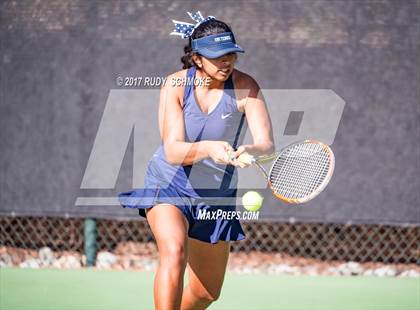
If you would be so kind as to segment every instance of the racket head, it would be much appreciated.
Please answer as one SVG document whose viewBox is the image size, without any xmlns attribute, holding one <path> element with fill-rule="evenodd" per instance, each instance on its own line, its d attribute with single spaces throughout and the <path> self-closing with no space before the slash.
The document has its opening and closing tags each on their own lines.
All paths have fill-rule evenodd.
<svg viewBox="0 0 420 310">
<path fill-rule="evenodd" d="M 282 201 L 292 204 L 296 204 L 308 202 L 320 194 L 325 188 L 329 182 L 333 174 L 335 166 L 335 159 L 334 154 L 329 146 L 317 140 L 308 139 L 303 141 L 297 142 L 288 146 L 279 152 L 268 174 L 268 183 L 275 196 Z"/>
</svg>

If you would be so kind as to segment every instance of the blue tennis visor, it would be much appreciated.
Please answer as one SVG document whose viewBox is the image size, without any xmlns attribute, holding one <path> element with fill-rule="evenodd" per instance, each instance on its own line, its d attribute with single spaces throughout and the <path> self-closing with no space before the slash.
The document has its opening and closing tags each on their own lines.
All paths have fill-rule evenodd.
<svg viewBox="0 0 420 310">
<path fill-rule="evenodd" d="M 212 35 L 192 40 L 191 45 L 193 51 L 205 57 L 210 59 L 217 58 L 229 53 L 236 52 L 245 53 L 244 49 L 237 45 L 234 36 L 232 32 L 223 33 Z"/>
</svg>

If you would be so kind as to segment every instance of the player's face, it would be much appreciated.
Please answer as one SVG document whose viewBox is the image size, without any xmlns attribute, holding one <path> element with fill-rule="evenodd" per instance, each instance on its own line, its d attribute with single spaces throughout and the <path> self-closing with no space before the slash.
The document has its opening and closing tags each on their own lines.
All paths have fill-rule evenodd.
<svg viewBox="0 0 420 310">
<path fill-rule="evenodd" d="M 201 62 L 201 69 L 208 74 L 207 75 L 216 80 L 221 81 L 226 81 L 234 69 L 234 65 L 237 58 L 237 53 L 230 53 L 222 56 L 218 58 L 213 59 L 209 59 L 202 56 L 198 58 Z"/>
</svg>

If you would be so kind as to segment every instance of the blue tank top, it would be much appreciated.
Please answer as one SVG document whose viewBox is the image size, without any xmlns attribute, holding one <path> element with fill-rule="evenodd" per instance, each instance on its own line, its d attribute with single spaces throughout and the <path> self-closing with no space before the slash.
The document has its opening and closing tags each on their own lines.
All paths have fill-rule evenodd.
<svg viewBox="0 0 420 310">
<path fill-rule="evenodd" d="M 183 195 L 194 198 L 207 197 L 226 197 L 235 195 L 237 182 L 237 172 L 235 167 L 231 165 L 217 164 L 210 158 L 206 158 L 192 165 L 171 165 L 166 160 L 163 144 L 161 144 L 149 162 L 145 180 L 146 187 L 163 186 L 174 186 Z M 194 87 L 191 83 L 185 86 L 182 107 L 183 111 L 186 142 L 197 142 L 203 140 L 213 140 L 226 141 L 235 148 L 242 143 L 245 131 L 243 126 L 246 121 L 245 114 L 239 111 L 236 103 L 232 78 L 232 73 L 224 84 L 224 89 L 221 99 L 212 111 L 207 114 L 202 112 L 195 98 Z M 192 67 L 187 70 L 187 81 L 195 77 L 196 69 Z"/>
</svg>

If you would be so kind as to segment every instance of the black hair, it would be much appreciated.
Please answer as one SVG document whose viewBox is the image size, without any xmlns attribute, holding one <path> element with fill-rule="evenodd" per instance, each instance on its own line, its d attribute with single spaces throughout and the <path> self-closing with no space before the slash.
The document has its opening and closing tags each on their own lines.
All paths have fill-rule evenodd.
<svg viewBox="0 0 420 310">
<path fill-rule="evenodd" d="M 200 38 L 211 35 L 227 32 L 232 32 L 231 28 L 225 23 L 221 21 L 215 19 L 211 19 L 205 22 L 204 22 L 197 27 L 189 38 L 189 44 L 184 47 L 184 53 L 186 54 L 181 57 L 181 61 L 183 65 L 183 69 L 187 69 L 195 65 L 194 61 L 192 60 L 192 56 L 194 53 L 192 50 L 191 44 L 191 40 Z"/>
</svg>

